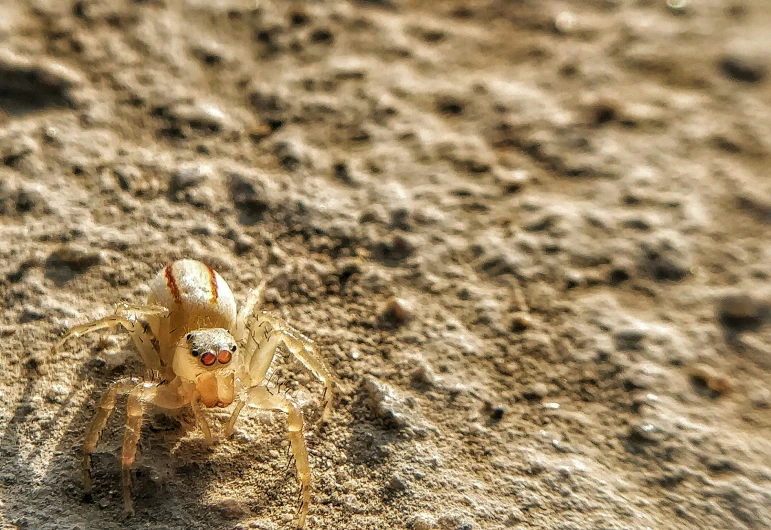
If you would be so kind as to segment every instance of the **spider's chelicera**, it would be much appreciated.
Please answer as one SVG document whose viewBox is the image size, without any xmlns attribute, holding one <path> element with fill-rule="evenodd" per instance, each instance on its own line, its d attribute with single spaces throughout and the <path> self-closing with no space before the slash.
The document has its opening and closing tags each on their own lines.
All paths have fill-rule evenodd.
<svg viewBox="0 0 771 530">
<path fill-rule="evenodd" d="M 203 409 L 234 406 L 224 433 L 231 434 L 239 414 L 246 404 L 287 413 L 288 436 L 301 485 L 301 504 L 296 526 L 303 528 L 310 503 L 311 475 L 303 433 L 303 416 L 297 405 L 289 398 L 267 388 L 266 376 L 279 344 L 287 349 L 325 385 L 326 402 L 323 418 L 329 415 L 332 395 L 333 377 L 330 369 L 316 350 L 312 341 L 282 321 L 256 309 L 261 305 L 265 282 L 252 292 L 241 310 L 237 312 L 235 298 L 225 280 L 210 267 L 194 260 L 181 260 L 165 266 L 152 281 L 147 305 L 137 306 L 118 304 L 114 315 L 72 328 L 54 348 L 60 347 L 67 339 L 119 325 L 129 332 L 145 366 L 159 375 L 164 384 L 133 377 L 125 378 L 113 383 L 100 400 L 97 411 L 86 433 L 84 444 L 83 476 L 86 493 L 91 491 L 91 455 L 120 394 L 128 394 L 126 428 L 121 459 L 124 505 L 127 511 L 133 512 L 130 488 L 130 471 L 136 455 L 145 406 L 151 404 L 169 411 L 190 406 L 206 441 L 212 444 L 213 436 Z"/>
</svg>

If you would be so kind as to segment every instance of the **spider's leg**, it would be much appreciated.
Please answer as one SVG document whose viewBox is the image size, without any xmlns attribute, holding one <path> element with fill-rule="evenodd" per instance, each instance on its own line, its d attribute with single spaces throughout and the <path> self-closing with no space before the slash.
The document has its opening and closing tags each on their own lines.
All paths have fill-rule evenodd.
<svg viewBox="0 0 771 530">
<path fill-rule="evenodd" d="M 245 372 L 248 387 L 250 387 L 263 384 L 268 370 L 275 356 L 279 340 L 279 335 L 271 333 L 269 324 L 259 321 L 257 317 L 252 317 L 249 322 L 247 335 L 242 352 L 246 361 Z M 231 435 L 239 414 L 245 404 L 241 397 L 237 402 L 226 427 L 225 432 L 226 436 Z"/>
<path fill-rule="evenodd" d="M 86 494 L 90 494 L 92 490 L 91 461 L 91 453 L 95 450 L 102 432 L 115 407 L 116 401 L 118 395 L 127 393 L 137 384 L 139 380 L 135 378 L 124 378 L 114 383 L 110 387 L 102 396 L 98 405 L 98 409 L 91 422 L 86 432 L 83 447 L 84 455 L 82 465 L 84 488 Z"/>
<path fill-rule="evenodd" d="M 247 324 L 255 309 L 261 307 L 264 301 L 264 292 L 267 282 L 266 280 L 262 280 L 258 286 L 258 287 L 251 291 L 245 303 L 239 312 L 237 318 L 236 329 L 234 335 L 234 337 L 239 341 L 246 339 L 247 329 Z"/>
<path fill-rule="evenodd" d="M 308 369 L 324 384 L 325 405 L 321 419 L 327 420 L 331 412 L 335 379 L 329 366 L 316 348 L 312 340 L 306 337 L 282 320 L 263 313 L 259 318 L 262 323 L 268 323 L 271 329 L 269 333 L 271 337 L 277 336 L 279 341 Z"/>
<path fill-rule="evenodd" d="M 92 491 L 91 462 L 91 456 L 97 445 L 101 434 L 109 418 L 114 410 L 118 395 L 129 394 L 128 413 L 126 437 L 124 443 L 123 464 L 125 465 L 127 456 L 131 456 L 128 467 L 124 472 L 124 486 L 136 451 L 136 444 L 139 438 L 139 428 L 141 424 L 141 402 L 151 402 L 167 409 L 180 408 L 183 404 L 183 399 L 172 389 L 143 381 L 137 378 L 127 377 L 112 384 L 100 399 L 97 412 L 91 422 L 86 432 L 83 446 L 84 454 L 82 466 L 84 489 L 87 494 Z M 140 410 L 139 425 L 136 418 L 137 400 L 139 400 Z M 124 500 L 130 509 L 130 495 L 124 492 Z M 131 449 L 131 443 L 126 444 L 135 438 L 132 452 L 126 453 L 127 449 Z"/>
<path fill-rule="evenodd" d="M 211 429 L 207 420 L 200 406 L 200 399 L 194 399 L 191 403 L 191 407 L 197 424 L 201 430 L 207 445 L 212 445 L 214 439 L 211 433 Z"/>
<path fill-rule="evenodd" d="M 277 394 L 272 394 L 263 386 L 257 386 L 249 389 L 247 398 L 247 402 L 262 409 L 282 411 L 287 414 L 287 433 L 298 476 L 301 486 L 301 501 L 298 519 L 296 524 L 297 528 L 303 528 L 310 504 L 311 490 L 311 475 L 307 451 L 303 434 L 303 416 L 298 406 L 288 398 Z"/>
<path fill-rule="evenodd" d="M 176 409 L 184 405 L 184 400 L 173 387 L 165 386 L 159 386 L 152 383 L 143 382 L 134 386 L 129 393 L 127 405 L 127 418 L 122 451 L 121 468 L 124 508 L 126 512 L 133 514 L 133 509 L 131 495 L 131 468 L 136 457 L 137 447 L 141 434 L 141 429 L 144 413 L 145 404 L 150 403 L 166 409 Z"/>
<path fill-rule="evenodd" d="M 72 327 L 51 349 L 55 353 L 69 338 L 76 338 L 100 330 L 121 326 L 129 332 L 140 353 L 142 360 L 149 370 L 161 370 L 160 356 L 153 345 L 151 331 L 143 326 L 139 319 L 143 317 L 163 315 L 169 311 L 164 307 L 158 306 L 131 306 L 123 303 L 116 306 L 115 314 L 93 321 Z"/>
</svg>

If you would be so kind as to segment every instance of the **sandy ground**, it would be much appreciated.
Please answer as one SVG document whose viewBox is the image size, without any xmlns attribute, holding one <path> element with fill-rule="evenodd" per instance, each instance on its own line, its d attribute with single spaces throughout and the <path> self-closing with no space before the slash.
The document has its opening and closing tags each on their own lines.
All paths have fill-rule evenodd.
<svg viewBox="0 0 771 530">
<path fill-rule="evenodd" d="M 271 278 L 267 308 L 314 338 L 342 381 L 331 422 L 318 422 L 322 387 L 294 360 L 279 361 L 275 374 L 304 407 L 315 488 L 308 529 L 550 529 L 771 528 L 771 244 L 771 3 L 761 0 L 668 2 L 661 0 L 385 0 L 333 1 L 186 0 L 7 0 L 0 3 L 0 371 L 0 520 L 4 529 L 274 529 L 291 527 L 297 507 L 295 475 L 287 465 L 283 417 L 254 412 L 245 415 L 234 438 L 209 447 L 179 419 L 148 415 L 134 482 L 135 518 L 122 518 L 118 454 L 125 417 L 120 406 L 95 455 L 95 494 L 84 501 L 79 470 L 83 435 L 100 393 L 113 379 L 142 371 L 125 336 L 90 336 L 52 356 L 48 348 L 69 326 L 107 314 L 118 301 L 143 302 L 147 283 L 164 263 L 186 256 L 210 263 L 227 279 L 240 301 L 262 276 Z"/>
</svg>

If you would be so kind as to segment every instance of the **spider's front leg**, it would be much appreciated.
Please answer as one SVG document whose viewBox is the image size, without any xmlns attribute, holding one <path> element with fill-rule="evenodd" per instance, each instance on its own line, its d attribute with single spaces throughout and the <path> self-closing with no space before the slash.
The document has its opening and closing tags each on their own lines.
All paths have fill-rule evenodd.
<svg viewBox="0 0 771 530">
<path fill-rule="evenodd" d="M 161 370 L 160 356 L 153 345 L 151 331 L 142 324 L 139 319 L 143 317 L 164 316 L 168 313 L 168 309 L 161 306 L 143 306 L 121 303 L 116 306 L 114 314 L 103 318 L 72 327 L 52 348 L 52 352 L 59 350 L 66 341 L 72 338 L 76 338 L 97 331 L 121 326 L 128 331 L 139 351 L 144 364 L 151 370 Z"/>
<path fill-rule="evenodd" d="M 288 398 L 278 394 L 273 394 L 265 386 L 254 386 L 247 391 L 246 400 L 239 403 L 236 410 L 239 411 L 246 403 L 251 404 L 261 409 L 279 411 L 287 413 L 287 432 L 291 450 L 294 458 L 299 481 L 301 485 L 301 503 L 296 528 L 303 528 L 310 504 L 311 492 L 311 475 L 307 451 L 303 434 L 304 423 L 302 413 L 297 405 Z M 237 413 L 235 411 L 227 428 L 231 428 Z"/>
<path fill-rule="evenodd" d="M 250 316 L 245 326 L 248 334 L 244 343 L 244 351 L 248 364 L 249 387 L 262 384 L 275 356 L 276 350 L 280 344 L 287 348 L 324 386 L 325 404 L 322 419 L 327 420 L 330 414 L 333 397 L 334 377 L 330 368 L 314 345 L 313 341 L 305 336 L 282 320 L 271 316 L 264 312 Z"/>
</svg>

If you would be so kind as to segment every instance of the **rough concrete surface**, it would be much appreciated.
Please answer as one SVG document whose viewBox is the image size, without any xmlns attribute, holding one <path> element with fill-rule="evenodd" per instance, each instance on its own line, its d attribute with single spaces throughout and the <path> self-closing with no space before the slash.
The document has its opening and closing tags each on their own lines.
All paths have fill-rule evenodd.
<svg viewBox="0 0 771 530">
<path fill-rule="evenodd" d="M 331 422 L 320 423 L 321 387 L 296 361 L 282 356 L 273 376 L 304 408 L 314 487 L 308 529 L 771 529 L 771 179 L 771 4 L 766 0 L 433 0 L 284 1 L 250 0 L 6 0 L 0 3 L 0 433 L 0 518 L 3 529 L 279 529 L 293 526 L 298 482 L 287 463 L 283 416 L 252 412 L 244 416 L 234 437 L 208 448 L 185 416 L 147 415 L 133 485 L 136 516 L 122 516 L 119 457 L 125 413 L 121 402 L 94 456 L 94 498 L 83 499 L 80 464 L 83 435 L 101 392 L 113 379 L 142 371 L 126 335 L 95 334 L 70 343 L 55 356 L 48 349 L 70 326 L 107 314 L 119 302 L 143 303 L 148 282 L 162 265 L 185 256 L 207 262 L 225 277 L 241 302 L 262 277 L 270 278 L 266 307 L 316 340 L 341 382 Z"/>
</svg>

